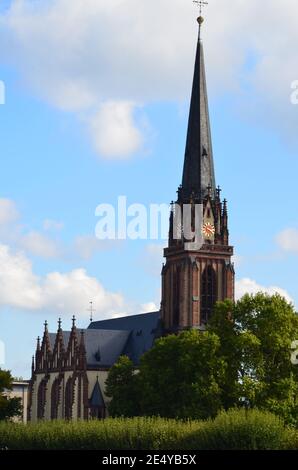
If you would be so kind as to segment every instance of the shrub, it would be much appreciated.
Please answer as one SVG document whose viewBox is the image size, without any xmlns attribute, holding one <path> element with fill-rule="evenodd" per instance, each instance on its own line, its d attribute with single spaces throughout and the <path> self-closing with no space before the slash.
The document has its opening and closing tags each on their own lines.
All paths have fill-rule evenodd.
<svg viewBox="0 0 298 470">
<path fill-rule="evenodd" d="M 72 449 L 83 450 L 95 450 L 118 449 L 122 450 L 137 449 L 155 450 L 162 449 L 179 449 L 179 442 L 183 440 L 185 435 L 199 429 L 202 423 L 198 422 L 185 423 L 173 420 L 167 420 L 159 418 L 136 418 L 130 419 L 116 418 L 102 421 L 96 421 L 69 423 L 60 421 L 52 422 L 43 422 L 36 424 L 29 424 L 25 426 L 20 424 L 12 424 L 0 425 L 0 448 L 34 450 L 47 449 L 68 450 Z"/>
<path fill-rule="evenodd" d="M 202 429 L 198 433 L 195 431 L 194 435 L 188 437 L 189 441 L 193 439 L 193 443 L 198 445 L 200 449 L 213 450 L 259 450 L 282 449 L 289 445 L 297 433 L 292 433 L 285 426 L 281 419 L 271 413 L 254 410 L 245 411 L 245 410 L 233 409 L 226 412 L 222 412 L 213 420 L 207 421 Z"/>
<path fill-rule="evenodd" d="M 211 450 L 240 449 L 244 450 L 265 449 L 298 449 L 298 431 L 286 428 L 281 420 L 272 414 L 254 410 L 246 412 L 242 410 L 232 410 L 219 414 L 215 420 L 201 421 L 187 421 L 169 420 L 158 418 L 134 418 L 130 419 L 118 418 L 101 421 L 61 422 L 43 422 L 28 425 L 9 423 L 0 423 L 0 448 L 7 448 L 11 450 L 39 450 L 43 449 L 58 450 L 139 450 Z"/>
</svg>

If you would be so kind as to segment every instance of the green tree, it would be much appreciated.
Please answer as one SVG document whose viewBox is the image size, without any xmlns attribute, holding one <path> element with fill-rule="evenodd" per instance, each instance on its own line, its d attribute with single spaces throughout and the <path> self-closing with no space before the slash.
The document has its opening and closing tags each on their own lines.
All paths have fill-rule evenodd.
<svg viewBox="0 0 298 470">
<path fill-rule="evenodd" d="M 219 383 L 226 367 L 225 363 L 218 355 L 220 344 L 219 338 L 213 333 L 202 333 L 196 330 L 191 330 L 180 334 L 164 337 L 158 340 L 153 348 L 144 355 L 141 361 L 139 377 L 139 386 L 142 391 L 141 396 L 141 410 L 143 415 L 157 415 L 170 418 L 207 418 L 216 415 L 222 406 Z"/>
<path fill-rule="evenodd" d="M 138 415 L 139 410 L 138 405 L 139 400 L 138 397 L 138 378 L 132 361 L 126 356 L 121 356 L 118 360 L 112 367 L 109 372 L 106 382 L 106 395 L 112 399 L 109 405 L 109 414 L 113 417 L 121 416 L 130 417 Z"/>
<path fill-rule="evenodd" d="M 245 405 L 274 412 L 284 418 L 287 423 L 298 424 L 298 367 L 291 363 L 291 344 L 298 339 L 298 317 L 292 305 L 279 295 L 270 296 L 262 293 L 254 295 L 246 295 L 235 303 L 229 300 L 217 303 L 205 333 L 192 330 L 158 339 L 151 350 L 144 354 L 137 375 L 129 358 L 122 358 L 111 370 L 108 381 L 108 394 L 112 396 L 111 411 L 113 415 L 131 416 L 136 414 L 151 415 L 173 418 L 194 418 L 203 419 L 215 416 L 221 408 L 227 409 Z"/>
<path fill-rule="evenodd" d="M 22 412 L 21 398 L 9 398 L 6 392 L 12 389 L 12 383 L 13 379 L 9 371 L 5 371 L 0 369 L 0 420 L 8 420 L 16 416 L 20 416 Z"/>
<path fill-rule="evenodd" d="M 223 401 L 226 408 L 235 405 L 239 405 L 241 398 L 245 398 L 251 406 L 266 409 L 282 415 L 288 422 L 297 420 L 298 412 L 298 367 L 291 364 L 291 345 L 293 341 L 298 339 L 298 317 L 292 305 L 279 295 L 270 296 L 262 292 L 255 295 L 246 295 L 240 300 L 234 304 L 229 301 L 218 303 L 208 327 L 209 331 L 218 335 L 221 343 L 219 354 L 229 365 L 222 385 Z"/>
</svg>

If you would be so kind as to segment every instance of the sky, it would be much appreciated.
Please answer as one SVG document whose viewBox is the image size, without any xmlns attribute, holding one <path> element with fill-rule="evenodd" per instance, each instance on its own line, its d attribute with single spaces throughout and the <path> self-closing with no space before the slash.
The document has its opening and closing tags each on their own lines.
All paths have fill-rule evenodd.
<svg viewBox="0 0 298 470">
<path fill-rule="evenodd" d="M 43 334 L 43 323 L 47 319 L 51 331 L 56 331 L 58 317 L 62 318 L 64 329 L 70 329 L 72 316 L 76 315 L 78 327 L 85 328 L 89 323 L 89 300 L 95 303 L 94 319 L 152 311 L 159 309 L 163 240 L 99 240 L 95 238 L 96 207 L 103 203 L 117 205 L 118 196 L 126 196 L 128 204 L 171 203 L 181 180 L 197 32 L 197 9 L 191 0 L 46 0 L 0 0 L 0 82 L 5 90 L 5 103 L 0 106 L 0 353 L 5 345 L 5 357 L 2 366 L 11 370 L 14 375 L 29 378 L 31 357 L 34 353 L 37 336 Z M 298 166 L 298 105 L 294 95 L 298 85 L 297 47 L 298 33 L 296 22 L 298 7 L 296 0 L 228 0 L 210 0 L 205 12 L 203 35 L 216 174 L 216 179 L 228 201 L 231 244 L 235 245 L 236 292 L 238 298 L 247 292 L 278 292 L 298 306 L 297 264 L 298 250 L 297 180 Z"/>
</svg>

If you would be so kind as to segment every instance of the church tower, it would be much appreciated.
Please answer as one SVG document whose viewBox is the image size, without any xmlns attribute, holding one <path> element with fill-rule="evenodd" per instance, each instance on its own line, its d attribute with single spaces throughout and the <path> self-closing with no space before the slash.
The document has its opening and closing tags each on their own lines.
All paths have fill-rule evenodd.
<svg viewBox="0 0 298 470">
<path fill-rule="evenodd" d="M 200 35 L 203 19 L 200 15 L 198 19 L 199 27 L 199 34 L 197 48 L 186 145 L 182 183 L 177 192 L 178 196 L 176 203 L 172 203 L 168 247 L 163 251 L 166 261 L 162 271 L 162 296 L 161 311 L 164 330 L 168 333 L 190 328 L 203 328 L 211 315 L 215 302 L 226 299 L 234 299 L 234 269 L 231 259 L 233 255 L 233 248 L 229 244 L 228 215 L 227 200 L 221 201 L 221 189 L 216 186 L 209 115 L 203 47 Z"/>
</svg>

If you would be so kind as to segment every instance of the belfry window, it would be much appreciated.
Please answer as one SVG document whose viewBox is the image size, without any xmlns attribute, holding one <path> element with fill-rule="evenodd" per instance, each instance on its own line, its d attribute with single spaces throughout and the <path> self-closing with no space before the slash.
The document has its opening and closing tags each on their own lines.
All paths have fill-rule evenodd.
<svg viewBox="0 0 298 470">
<path fill-rule="evenodd" d="M 180 322 L 180 289 L 181 271 L 181 267 L 177 265 L 176 272 L 174 273 L 173 292 L 173 297 L 174 301 L 173 306 L 174 313 L 173 318 L 173 325 L 174 327 L 178 327 Z"/>
<path fill-rule="evenodd" d="M 201 285 L 201 323 L 207 323 L 212 313 L 213 308 L 216 302 L 216 297 L 217 299 L 216 292 L 217 286 L 216 279 L 216 275 L 215 271 L 211 265 L 208 265 L 204 270 L 202 274 Z"/>
</svg>

